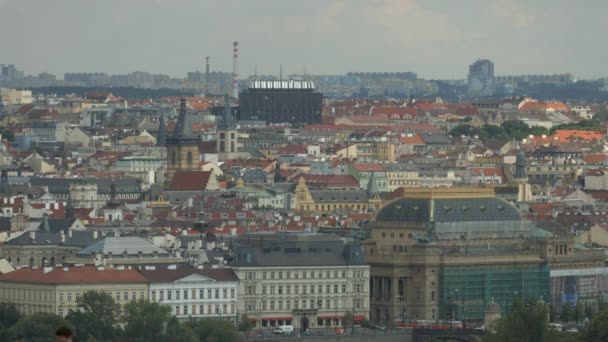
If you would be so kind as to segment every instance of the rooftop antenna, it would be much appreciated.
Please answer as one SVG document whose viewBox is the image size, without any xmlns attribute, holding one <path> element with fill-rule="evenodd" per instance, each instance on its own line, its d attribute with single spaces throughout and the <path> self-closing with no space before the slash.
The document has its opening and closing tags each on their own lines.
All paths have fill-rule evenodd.
<svg viewBox="0 0 608 342">
<path fill-rule="evenodd" d="M 233 94 L 232 94 L 235 99 L 238 99 L 239 92 L 238 85 L 238 42 L 234 40 L 233 45 L 233 81 L 232 88 Z"/>
</svg>

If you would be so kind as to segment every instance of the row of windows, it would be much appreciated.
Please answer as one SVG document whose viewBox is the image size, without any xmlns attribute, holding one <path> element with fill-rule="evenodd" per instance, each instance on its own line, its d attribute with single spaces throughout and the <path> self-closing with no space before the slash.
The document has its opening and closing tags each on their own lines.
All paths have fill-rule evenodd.
<svg viewBox="0 0 608 342">
<path fill-rule="evenodd" d="M 201 289 L 165 290 L 158 290 L 158 301 L 167 300 L 178 300 L 201 299 L 236 299 L 236 289 L 219 289 Z M 152 301 L 157 301 L 157 290 L 151 290 L 151 297 Z"/>
<path fill-rule="evenodd" d="M 271 279 L 269 280 L 282 279 L 292 279 L 292 274 L 294 279 L 307 279 L 307 277 L 312 279 L 319 278 L 319 279 L 326 278 L 336 278 L 347 279 L 347 270 L 334 270 L 332 271 L 300 271 L 302 272 L 294 271 L 295 272 L 288 271 L 284 272 L 282 271 L 260 272 L 263 280 Z M 366 273 L 362 270 L 352 270 L 350 275 L 356 278 L 364 277 Z M 256 272 L 247 272 L 245 278 L 249 280 L 256 279 Z"/>
<path fill-rule="evenodd" d="M 315 210 L 331 210 L 346 208 L 360 210 L 367 210 L 367 206 L 368 205 L 364 204 L 363 205 L 359 204 L 343 203 L 345 204 L 328 204 L 326 209 L 325 205 L 321 205 L 319 209 L 319 205 L 315 205 Z M 305 210 L 310 211 L 311 210 L 311 206 L 310 205 L 306 205 L 306 210 L 303 205 L 301 205 L 299 209 L 301 210 Z"/>
<path fill-rule="evenodd" d="M 293 299 L 293 309 L 297 310 L 300 309 L 339 309 L 341 302 L 337 299 L 311 299 Z M 272 311 L 275 310 L 292 310 L 292 300 L 286 299 L 285 301 L 281 300 L 264 300 L 260 302 L 260 306 L 258 309 L 263 311 L 268 310 Z M 356 298 L 354 301 L 355 309 L 360 309 L 364 308 L 364 299 L 360 298 Z M 247 311 L 254 311 L 256 310 L 254 302 L 252 301 L 247 303 Z M 341 303 L 345 303 L 344 299 Z"/>
<path fill-rule="evenodd" d="M 115 301 L 121 301 L 121 299 L 125 301 L 131 300 L 144 299 L 145 297 L 145 293 L 142 289 L 139 292 L 139 299 L 137 296 L 138 291 L 102 291 L 114 296 Z M 64 302 L 67 298 L 67 302 L 77 301 L 80 297 L 80 292 L 59 292 L 59 302 Z"/>
<path fill-rule="evenodd" d="M 227 314 L 227 315 L 236 313 L 236 308 L 234 304 L 228 305 L 224 304 L 222 305 L 190 305 L 192 306 L 185 305 L 181 306 L 177 305 L 172 309 L 173 313 L 177 316 L 184 315 L 218 315 Z"/>
<path fill-rule="evenodd" d="M 332 285 L 326 284 L 324 293 L 324 286 L 321 284 L 316 286 L 316 293 L 320 294 L 327 293 L 325 294 L 336 293 L 346 293 L 346 284 L 341 284 L 341 286 L 337 284 Z M 282 284 L 277 286 L 273 285 L 269 286 L 263 285 L 262 288 L 262 294 L 264 295 L 268 294 L 273 295 L 277 294 L 280 295 L 287 294 L 287 295 L 291 294 L 291 285 L 286 285 L 284 293 Z M 293 294 L 305 294 L 309 293 L 314 294 L 315 292 L 315 285 L 309 285 L 311 286 L 303 285 L 302 284 L 300 293 L 300 285 L 293 285 Z M 256 294 L 255 286 L 246 286 L 246 295 L 252 295 Z M 357 288 L 356 292 L 359 292 L 363 289 Z"/>
</svg>

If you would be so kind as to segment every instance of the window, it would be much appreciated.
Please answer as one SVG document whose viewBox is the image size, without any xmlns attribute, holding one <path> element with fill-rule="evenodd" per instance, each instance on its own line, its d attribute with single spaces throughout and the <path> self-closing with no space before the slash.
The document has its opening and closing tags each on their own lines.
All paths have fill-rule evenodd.
<svg viewBox="0 0 608 342">
<path fill-rule="evenodd" d="M 80 293 L 78 292 L 76 292 L 75 295 L 75 300 L 78 301 L 80 297 Z"/>
<path fill-rule="evenodd" d="M 140 291 L 140 299 L 143 300 L 144 298 L 144 291 Z"/>
<path fill-rule="evenodd" d="M 291 272 L 286 272 L 286 278 L 289 279 L 290 279 Z"/>
<path fill-rule="evenodd" d="M 207 291 L 207 299 L 211 299 L 212 297 L 212 291 L 213 290 L 209 289 Z"/>
<path fill-rule="evenodd" d="M 184 305 L 183 308 L 183 314 L 186 315 L 188 314 L 188 309 L 187 305 Z"/>
<path fill-rule="evenodd" d="M 270 279 L 274 279 L 275 277 L 275 272 L 271 272 L 270 275 Z"/>
<path fill-rule="evenodd" d="M 267 273 L 265 272 L 262 273 L 262 278 L 265 279 L 267 278 Z"/>
<path fill-rule="evenodd" d="M 175 306 L 175 313 L 176 315 L 180 315 L 180 308 L 179 306 Z"/>
<path fill-rule="evenodd" d="M 310 309 L 314 309 L 315 305 L 315 303 L 314 299 L 311 299 L 310 302 Z"/>
<path fill-rule="evenodd" d="M 329 299 L 326 299 L 325 307 L 328 308 L 332 307 L 330 306 L 331 304 Z"/>
<path fill-rule="evenodd" d="M 274 310 L 275 308 L 275 304 L 274 300 L 271 300 L 270 303 L 270 310 Z"/>
<path fill-rule="evenodd" d="M 281 295 L 283 294 L 283 286 L 279 285 L 278 288 L 278 294 Z"/>
<path fill-rule="evenodd" d="M 124 300 L 127 301 L 128 299 L 128 292 L 125 291 L 123 295 Z"/>
<path fill-rule="evenodd" d="M 70 292 L 68 292 L 68 297 L 67 295 L 68 301 L 69 302 L 73 301 L 72 300 L 72 293 Z"/>
<path fill-rule="evenodd" d="M 283 273 L 282 272 L 278 272 L 278 278 L 281 279 L 283 278 Z"/>
<path fill-rule="evenodd" d="M 326 293 L 329 294 L 330 292 L 330 288 L 331 288 L 329 284 L 327 284 L 326 287 Z"/>
<path fill-rule="evenodd" d="M 137 298 L 136 299 L 137 294 L 136 291 L 133 291 L 132 294 L 132 299 L 134 302 Z"/>
<path fill-rule="evenodd" d="M 286 301 L 286 309 L 289 310 L 291 309 L 291 302 L 288 298 Z"/>
<path fill-rule="evenodd" d="M 157 291 L 153 290 L 151 292 L 152 301 L 156 301 L 156 292 Z"/>
<path fill-rule="evenodd" d="M 306 279 L 307 275 L 307 272 L 305 271 L 303 272 L 302 273 L 302 278 L 305 279 Z"/>
<path fill-rule="evenodd" d="M 294 285 L 294 293 L 297 294 L 299 293 L 299 285 Z"/>
<path fill-rule="evenodd" d="M 59 295 L 59 301 L 62 302 L 64 301 L 64 294 L 62 291 Z"/>
<path fill-rule="evenodd" d="M 223 289 L 222 292 L 222 298 L 226 299 L 227 297 L 228 299 L 227 293 L 227 289 Z"/>
<path fill-rule="evenodd" d="M 338 286 L 336 283 L 334 286 L 334 293 L 338 293 Z"/>
<path fill-rule="evenodd" d="M 290 294 L 291 292 L 291 285 L 287 285 L 286 288 L 286 294 Z"/>
<path fill-rule="evenodd" d="M 322 292 L 323 287 L 320 283 L 318 286 L 318 292 L 320 295 L 323 291 Z"/>
<path fill-rule="evenodd" d="M 159 299 L 160 301 L 164 300 L 164 292 L 165 291 L 161 290 L 159 292 Z"/>
<path fill-rule="evenodd" d="M 230 298 L 234 299 L 235 297 L 235 289 L 231 289 L 230 292 Z"/>
<path fill-rule="evenodd" d="M 219 289 L 215 289 L 215 294 L 214 298 L 217 299 L 219 299 Z"/>
<path fill-rule="evenodd" d="M 342 293 L 346 293 L 346 284 L 342 284 Z"/>
<path fill-rule="evenodd" d="M 202 289 L 200 289 L 199 294 L 199 299 L 204 299 L 204 290 Z"/>
<path fill-rule="evenodd" d="M 266 295 L 265 294 L 267 293 L 267 289 L 266 285 L 263 285 L 262 288 L 262 294 Z"/>
<path fill-rule="evenodd" d="M 200 305 L 199 308 L 199 314 L 202 315 L 204 314 L 204 305 Z"/>
<path fill-rule="evenodd" d="M 183 299 L 186 300 L 188 299 L 188 292 L 187 290 L 183 290 Z"/>
</svg>

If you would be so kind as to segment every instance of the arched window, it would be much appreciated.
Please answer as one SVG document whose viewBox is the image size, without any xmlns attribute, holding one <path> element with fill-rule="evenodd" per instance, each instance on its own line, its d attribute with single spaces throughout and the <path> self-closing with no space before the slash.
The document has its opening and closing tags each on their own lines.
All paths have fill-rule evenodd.
<svg viewBox="0 0 608 342">
<path fill-rule="evenodd" d="M 191 167 L 193 163 L 193 156 L 191 151 L 188 151 L 187 156 L 187 163 L 188 167 Z"/>
<path fill-rule="evenodd" d="M 32 257 L 30 257 L 29 262 L 29 266 L 31 269 L 34 265 L 34 258 Z"/>
</svg>

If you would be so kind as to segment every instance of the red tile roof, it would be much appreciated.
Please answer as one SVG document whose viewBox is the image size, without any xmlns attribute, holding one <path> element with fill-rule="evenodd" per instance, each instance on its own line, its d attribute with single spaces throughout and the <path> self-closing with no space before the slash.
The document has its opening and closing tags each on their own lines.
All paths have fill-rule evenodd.
<svg viewBox="0 0 608 342">
<path fill-rule="evenodd" d="M 0 276 L 0 281 L 51 284 L 82 284 L 105 283 L 148 283 L 147 279 L 137 271 L 127 269 L 123 270 L 111 269 L 107 268 L 103 270 L 99 270 L 94 267 L 69 267 L 65 272 L 63 268 L 53 268 L 49 273 L 44 273 L 44 269 L 37 269 L 23 268 Z"/>
<path fill-rule="evenodd" d="M 401 136 L 399 137 L 399 141 L 404 144 L 411 145 L 425 145 L 425 143 L 423 139 L 418 135 L 416 134 L 417 135 L 407 136 Z"/>
<path fill-rule="evenodd" d="M 353 166 L 357 172 L 383 172 L 385 171 L 381 164 L 377 164 L 372 163 L 368 164 L 354 164 Z"/>
<path fill-rule="evenodd" d="M 300 144 L 288 144 L 278 150 L 277 153 L 280 154 L 306 154 L 308 153 L 306 145 Z"/>
<path fill-rule="evenodd" d="M 588 140 L 598 140 L 596 141 L 603 140 L 604 134 L 599 132 L 594 131 L 582 130 L 556 130 L 553 136 L 554 140 L 565 141 L 573 139 Z"/>
<path fill-rule="evenodd" d="M 608 159 L 608 156 L 605 154 L 590 154 L 592 155 L 587 155 L 582 158 L 583 161 L 587 164 L 593 165 L 594 164 L 601 164 Z"/>
<path fill-rule="evenodd" d="M 169 190 L 174 191 L 204 191 L 206 188 L 212 173 L 211 171 L 176 171 L 173 177 Z"/>
<path fill-rule="evenodd" d="M 230 269 L 204 269 L 182 268 L 172 270 L 170 269 L 146 270 L 142 270 L 141 272 L 144 277 L 152 283 L 165 282 L 173 282 L 188 276 L 195 274 L 218 281 L 230 281 L 234 282 L 238 281 L 238 278 L 234 272 Z"/>
<path fill-rule="evenodd" d="M 391 119 L 394 116 L 398 116 L 402 119 L 408 117 L 415 118 L 418 110 L 414 107 L 407 107 L 385 106 L 376 106 L 378 107 L 373 107 L 371 111 L 372 115 L 384 115 Z"/>
<path fill-rule="evenodd" d="M 483 168 L 471 168 L 471 172 L 477 175 L 482 175 L 486 177 L 498 176 L 499 177 L 504 177 L 504 174 L 502 168 L 498 167 L 487 167 Z"/>
</svg>

